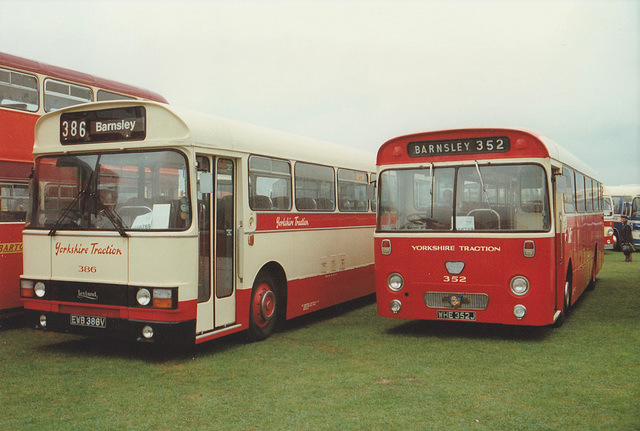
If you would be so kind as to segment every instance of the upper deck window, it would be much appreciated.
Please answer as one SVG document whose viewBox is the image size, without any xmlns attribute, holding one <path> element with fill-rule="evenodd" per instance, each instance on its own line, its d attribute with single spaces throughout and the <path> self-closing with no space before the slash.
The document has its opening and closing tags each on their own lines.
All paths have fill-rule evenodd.
<svg viewBox="0 0 640 431">
<path fill-rule="evenodd" d="M 48 112 L 83 103 L 93 102 L 93 93 L 91 88 L 77 85 L 52 79 L 45 79 L 44 102 L 45 111 Z"/>
<path fill-rule="evenodd" d="M 11 70 L 0 68 L 0 107 L 22 110 L 32 112 L 36 112 L 39 108 L 39 96 L 37 78 L 34 76 Z"/>
<path fill-rule="evenodd" d="M 118 93 L 115 93 L 103 90 L 98 90 L 97 93 L 97 101 L 101 101 L 124 100 L 135 100 L 135 97 L 123 95 Z"/>
<path fill-rule="evenodd" d="M 472 166 L 386 170 L 381 173 L 379 182 L 380 194 L 378 229 L 382 231 L 409 231 L 418 230 L 441 231 L 548 231 L 550 227 L 549 201 L 545 170 L 539 165 L 523 164 L 519 165 L 486 165 Z"/>
</svg>

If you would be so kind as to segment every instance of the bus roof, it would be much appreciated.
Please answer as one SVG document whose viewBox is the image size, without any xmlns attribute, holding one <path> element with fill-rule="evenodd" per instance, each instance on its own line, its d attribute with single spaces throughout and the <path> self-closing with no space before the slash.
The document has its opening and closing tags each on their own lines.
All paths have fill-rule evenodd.
<svg viewBox="0 0 640 431">
<path fill-rule="evenodd" d="M 408 154 L 408 143 L 427 141 L 446 141 L 458 139 L 462 140 L 476 138 L 496 136 L 509 136 L 511 143 L 511 151 L 504 153 L 481 153 L 465 155 L 462 160 L 486 160 L 500 158 L 550 158 L 573 168 L 596 179 L 598 174 L 592 168 L 546 136 L 533 130 L 506 128 L 468 128 L 416 133 L 397 137 L 387 141 L 380 148 L 377 155 L 377 165 L 407 164 L 456 161 L 460 161 L 462 157 L 455 154 L 424 157 L 413 157 Z"/>
<path fill-rule="evenodd" d="M 74 83 L 78 83 L 98 87 L 107 90 L 127 94 L 134 95 L 138 97 L 163 103 L 169 103 L 164 97 L 157 93 L 144 89 L 106 79 L 101 78 L 88 74 L 56 66 L 49 65 L 44 63 L 0 52 L 0 65 L 31 72 L 45 75 Z"/>
<path fill-rule="evenodd" d="M 609 186 L 604 186 L 604 194 L 612 196 L 635 196 L 640 195 L 640 184 L 627 184 L 629 185 Z"/>
<path fill-rule="evenodd" d="M 46 114 L 37 121 L 35 133 L 34 155 L 65 152 L 71 149 L 79 151 L 94 152 L 99 144 L 100 150 L 116 150 L 123 147 L 122 142 L 96 143 L 65 145 L 60 144 L 60 117 L 66 113 L 141 106 L 146 109 L 146 137 L 144 141 L 130 141 L 126 148 L 136 147 L 147 148 L 171 145 L 191 146 L 232 151 L 348 168 L 370 172 L 374 170 L 375 154 L 366 151 L 240 122 L 169 105 L 153 102 L 152 101 L 119 101 L 99 102 L 73 106 Z"/>
</svg>

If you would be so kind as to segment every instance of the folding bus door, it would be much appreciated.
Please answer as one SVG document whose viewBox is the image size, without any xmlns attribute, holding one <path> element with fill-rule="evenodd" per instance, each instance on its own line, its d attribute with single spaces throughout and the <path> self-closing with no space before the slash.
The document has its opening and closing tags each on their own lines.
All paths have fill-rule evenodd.
<svg viewBox="0 0 640 431">
<path fill-rule="evenodd" d="M 198 224 L 199 228 L 198 301 L 197 333 L 203 333 L 228 326 L 236 322 L 236 297 L 234 271 L 235 259 L 234 245 L 235 241 L 235 166 L 233 160 L 206 156 L 198 156 Z"/>
</svg>

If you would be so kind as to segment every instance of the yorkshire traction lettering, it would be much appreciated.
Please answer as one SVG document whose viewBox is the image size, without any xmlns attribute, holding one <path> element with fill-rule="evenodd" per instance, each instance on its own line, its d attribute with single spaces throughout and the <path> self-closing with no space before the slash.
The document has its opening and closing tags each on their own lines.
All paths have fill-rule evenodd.
<svg viewBox="0 0 640 431">
<path fill-rule="evenodd" d="M 415 251 L 449 251 L 472 252 L 501 252 L 501 246 L 486 246 L 482 245 L 478 246 L 473 246 L 461 245 L 457 246 L 451 245 L 411 245 L 412 249 Z"/>
</svg>

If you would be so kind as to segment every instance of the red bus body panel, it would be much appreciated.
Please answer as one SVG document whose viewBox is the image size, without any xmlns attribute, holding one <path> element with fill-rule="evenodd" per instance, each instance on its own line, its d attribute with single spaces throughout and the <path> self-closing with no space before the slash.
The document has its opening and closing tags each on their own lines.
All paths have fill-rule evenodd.
<svg viewBox="0 0 640 431">
<path fill-rule="evenodd" d="M 392 318 L 437 320 L 437 310 L 452 310 L 445 301 L 442 307 L 427 307 L 423 295 L 428 292 L 441 292 L 443 300 L 453 294 L 481 293 L 489 296 L 488 307 L 483 310 L 459 309 L 459 311 L 476 311 L 476 322 L 508 324 L 519 324 L 512 311 L 515 305 L 522 304 L 527 308 L 526 324 L 535 326 L 546 325 L 552 322 L 555 309 L 555 275 L 549 271 L 540 271 L 540 268 L 553 268 L 555 255 L 554 237 L 535 238 L 535 257 L 529 258 L 524 256 L 523 249 L 526 238 L 452 238 L 391 238 L 391 255 L 386 256 L 381 253 L 382 237 L 375 240 L 376 274 L 376 290 L 379 315 Z M 516 275 L 525 276 L 530 282 L 530 292 L 523 296 L 517 296 L 510 291 L 510 281 Z M 387 277 L 394 272 L 400 273 L 405 278 L 405 287 L 397 293 L 387 287 Z M 454 279 L 444 266 L 447 261 L 464 263 L 464 270 Z M 392 313 L 388 303 L 397 298 L 402 304 L 402 310 L 397 314 Z"/>
</svg>

